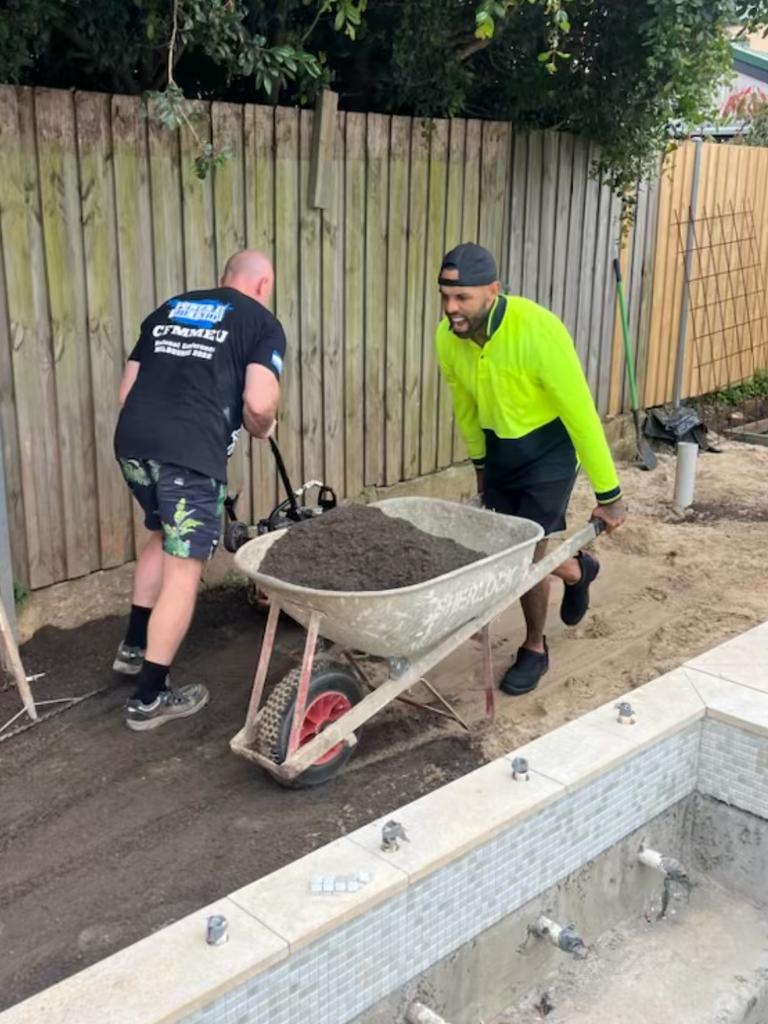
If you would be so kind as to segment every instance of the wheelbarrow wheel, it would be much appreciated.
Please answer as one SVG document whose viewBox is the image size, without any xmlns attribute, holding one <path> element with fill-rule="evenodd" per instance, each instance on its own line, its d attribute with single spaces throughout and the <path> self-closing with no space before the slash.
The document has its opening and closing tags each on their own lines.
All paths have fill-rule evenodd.
<svg viewBox="0 0 768 1024">
<path fill-rule="evenodd" d="M 315 663 L 308 690 L 306 706 L 300 729 L 299 746 L 303 745 L 340 717 L 363 698 L 364 690 L 357 678 L 342 666 L 331 662 Z M 256 747 L 262 755 L 281 765 L 286 757 L 301 671 L 300 667 L 290 672 L 275 686 L 262 709 L 256 739 Z M 283 784 L 296 789 L 324 783 L 344 766 L 354 751 L 354 746 L 343 742 L 338 744 L 292 782 Z"/>
</svg>

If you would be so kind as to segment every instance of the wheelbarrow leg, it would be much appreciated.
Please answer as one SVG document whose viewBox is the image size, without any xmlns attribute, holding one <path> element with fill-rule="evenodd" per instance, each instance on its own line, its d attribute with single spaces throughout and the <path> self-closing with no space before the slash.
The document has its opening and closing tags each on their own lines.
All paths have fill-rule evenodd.
<svg viewBox="0 0 768 1024">
<path fill-rule="evenodd" d="M 280 607 L 274 600 L 270 605 L 266 628 L 264 633 L 260 655 L 255 675 L 244 728 L 246 744 L 252 742 L 254 738 L 256 721 L 273 649 L 277 626 L 280 614 Z"/>
<path fill-rule="evenodd" d="M 286 760 L 298 749 L 300 738 L 301 725 L 304 719 L 307 697 L 313 666 L 321 616 L 314 611 L 310 617 L 304 651 L 299 685 L 295 704 Z"/>
<path fill-rule="evenodd" d="M 486 701 L 486 713 L 491 720 L 495 720 L 495 690 L 493 668 L 490 626 L 486 624 L 480 632 L 482 647 L 482 667 Z"/>
</svg>

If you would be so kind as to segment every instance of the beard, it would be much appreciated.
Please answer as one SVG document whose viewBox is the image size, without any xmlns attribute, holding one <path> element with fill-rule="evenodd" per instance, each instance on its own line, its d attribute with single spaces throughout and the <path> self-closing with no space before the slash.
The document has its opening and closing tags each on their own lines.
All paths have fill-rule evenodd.
<svg viewBox="0 0 768 1024">
<path fill-rule="evenodd" d="M 472 338 L 480 335 L 484 335 L 488 317 L 494 302 L 490 302 L 485 310 L 473 316 L 466 316 L 453 318 L 449 317 L 451 330 L 458 338 Z"/>
</svg>

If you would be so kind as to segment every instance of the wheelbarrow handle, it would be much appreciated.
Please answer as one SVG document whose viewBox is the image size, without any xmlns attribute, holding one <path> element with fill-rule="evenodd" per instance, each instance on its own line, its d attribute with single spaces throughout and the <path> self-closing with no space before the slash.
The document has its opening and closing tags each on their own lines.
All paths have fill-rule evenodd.
<svg viewBox="0 0 768 1024">
<path fill-rule="evenodd" d="M 526 593 L 547 577 L 557 568 L 570 558 L 575 556 L 582 548 L 589 546 L 606 527 L 604 522 L 599 519 L 592 519 L 588 524 L 576 533 L 566 539 L 540 561 L 534 563 L 529 570 L 521 592 Z"/>
</svg>

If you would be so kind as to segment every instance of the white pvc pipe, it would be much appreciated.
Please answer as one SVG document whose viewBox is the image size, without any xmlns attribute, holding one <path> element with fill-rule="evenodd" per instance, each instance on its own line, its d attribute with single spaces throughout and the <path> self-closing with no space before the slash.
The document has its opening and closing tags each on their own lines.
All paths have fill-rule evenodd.
<svg viewBox="0 0 768 1024">
<path fill-rule="evenodd" d="M 542 937 L 548 937 L 552 944 L 559 947 L 560 936 L 563 930 L 561 926 L 549 918 L 542 914 L 537 920 L 535 927 L 536 932 Z"/>
<path fill-rule="evenodd" d="M 449 1024 L 443 1018 L 433 1011 L 416 1000 L 415 1002 L 411 1004 L 406 1013 L 406 1024 Z"/>
<path fill-rule="evenodd" d="M 673 857 L 666 856 L 649 847 L 641 846 L 638 855 L 639 862 L 660 872 L 666 877 L 676 881 L 682 881 L 687 880 L 687 872 L 685 866 Z"/>
<path fill-rule="evenodd" d="M 657 851 L 647 847 L 642 847 L 638 854 L 638 860 L 645 865 L 655 869 L 663 873 L 666 873 L 662 865 L 662 855 Z"/>
<path fill-rule="evenodd" d="M 687 508 L 693 503 L 695 488 L 695 482 L 697 459 L 699 448 L 698 444 L 687 442 L 679 442 L 677 446 L 677 458 L 674 497 L 674 506 L 676 511 L 681 512 Z"/>
</svg>

